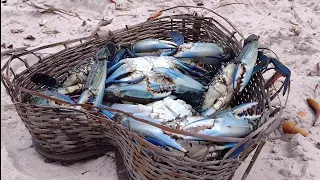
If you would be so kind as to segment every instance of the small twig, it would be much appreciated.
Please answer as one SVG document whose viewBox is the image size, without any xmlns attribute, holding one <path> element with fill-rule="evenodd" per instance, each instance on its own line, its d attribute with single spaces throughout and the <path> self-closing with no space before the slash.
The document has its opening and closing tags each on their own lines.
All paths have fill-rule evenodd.
<svg viewBox="0 0 320 180">
<path fill-rule="evenodd" d="M 113 19 L 105 20 L 106 19 L 101 19 L 97 25 L 93 30 L 91 34 L 91 35 L 95 35 L 99 29 L 100 27 L 105 26 L 109 24 L 111 24 Z"/>
<path fill-rule="evenodd" d="M 249 4 L 243 3 L 225 3 L 227 4 L 220 5 L 214 8 L 213 10 L 215 10 L 219 8 L 227 6 L 232 5 L 240 4 L 248 6 L 247 5 Z"/>
<path fill-rule="evenodd" d="M 290 23 L 294 25 L 299 26 L 299 24 L 295 23 L 290 20 L 289 21 Z"/>
<path fill-rule="evenodd" d="M 128 16 L 137 17 L 137 15 L 127 14 L 117 14 L 117 16 Z"/>
<path fill-rule="evenodd" d="M 317 89 L 319 85 L 319 84 L 318 83 L 315 87 L 314 92 L 315 94 Z"/>
</svg>

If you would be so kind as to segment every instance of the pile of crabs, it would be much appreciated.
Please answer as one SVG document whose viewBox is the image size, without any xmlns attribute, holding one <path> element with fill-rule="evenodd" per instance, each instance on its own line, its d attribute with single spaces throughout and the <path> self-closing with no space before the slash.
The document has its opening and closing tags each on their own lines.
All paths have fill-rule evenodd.
<svg viewBox="0 0 320 180">
<path fill-rule="evenodd" d="M 39 92 L 49 96 L 74 104 L 90 103 L 95 106 L 108 107 L 121 110 L 130 113 L 136 117 L 172 128 L 206 135 L 224 137 L 245 137 L 253 131 L 253 124 L 259 120 L 262 115 L 253 113 L 252 109 L 257 106 L 257 102 L 245 103 L 232 108 L 229 105 L 234 96 L 243 91 L 253 75 L 264 68 L 269 62 L 280 65 L 276 58 L 270 58 L 259 51 L 258 44 L 259 36 L 251 35 L 246 39 L 240 53 L 237 57 L 230 48 L 218 43 L 206 42 L 185 42 L 182 34 L 178 32 L 169 32 L 168 35 L 172 40 L 147 39 L 141 40 L 128 47 L 120 47 L 118 51 L 114 44 L 109 43 L 99 49 L 93 57 L 74 68 L 62 83 L 50 85 L 49 89 Z M 215 144 L 196 137 L 173 134 L 166 132 L 159 128 L 136 120 L 132 118 L 122 116 L 120 123 L 143 137 L 149 142 L 166 150 L 177 153 L 182 153 L 190 158 L 197 159 L 203 158 L 204 152 L 209 152 L 208 157 L 215 158 L 225 150 L 233 147 L 238 143 L 225 143 Z M 34 95 L 31 102 L 40 105 L 62 105 L 51 100 Z M 114 121 L 117 114 L 111 111 L 95 109 Z M 51 76 L 44 81 L 45 75 L 32 78 L 33 82 L 52 82 Z M 282 72 L 289 70 L 283 66 L 278 66 Z M 78 110 L 84 106 L 72 106 Z M 265 63 L 257 63 L 258 60 Z"/>
</svg>

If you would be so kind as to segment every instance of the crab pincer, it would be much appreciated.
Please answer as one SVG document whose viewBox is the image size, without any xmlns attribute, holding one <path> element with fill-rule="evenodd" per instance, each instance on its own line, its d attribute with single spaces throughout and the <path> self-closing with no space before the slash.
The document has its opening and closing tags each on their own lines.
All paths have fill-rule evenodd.
<svg viewBox="0 0 320 180">
<path fill-rule="evenodd" d="M 161 50 L 168 50 L 177 49 L 177 44 L 173 42 L 169 41 L 154 39 L 145 39 L 135 43 L 132 47 L 132 49 L 133 53 L 137 56 L 143 56 L 150 55 L 148 56 L 157 55 L 161 55 L 162 52 L 160 52 L 158 51 Z M 165 52 L 162 53 L 167 53 L 165 54 L 169 53 L 165 51 Z"/>
<path fill-rule="evenodd" d="M 225 137 L 243 137 L 251 133 L 254 127 L 248 122 L 259 119 L 262 115 L 252 115 L 249 113 L 249 109 L 258 103 L 249 103 L 247 104 L 238 106 L 229 112 L 228 111 L 218 114 L 216 114 L 215 118 L 206 118 L 195 121 L 183 127 L 182 129 L 188 131 L 193 131 L 198 133 L 212 136 Z M 190 140 L 201 140 L 203 139 L 187 136 L 183 139 Z"/>
<path fill-rule="evenodd" d="M 176 93 L 181 94 L 186 92 L 193 91 L 198 93 L 202 93 L 205 89 L 205 88 L 202 84 L 190 77 L 178 71 L 173 70 L 168 68 L 158 67 L 154 68 L 152 70 L 158 73 L 160 73 L 166 77 L 170 78 L 174 83 Z"/>
<path fill-rule="evenodd" d="M 236 64 L 235 71 L 233 79 L 233 88 L 239 92 L 241 92 L 246 86 L 250 80 L 253 72 L 253 69 L 256 63 L 258 55 L 258 41 L 260 37 L 256 35 L 252 34 L 254 35 L 251 35 L 245 40 L 243 49 L 241 50 L 240 55 L 236 57 L 235 62 Z"/>
<path fill-rule="evenodd" d="M 94 98 L 94 102 L 92 103 L 96 106 L 99 106 L 102 102 L 104 94 L 105 86 L 105 81 L 107 74 L 107 60 L 110 55 L 110 54 L 109 50 L 105 47 L 103 47 L 96 53 L 95 57 L 96 59 L 94 64 L 88 76 L 88 78 L 84 89 L 85 89 L 82 93 L 79 98 L 78 103 L 79 104 L 87 102 L 89 98 L 93 96 Z M 76 109 L 81 109 L 81 106 L 77 106 Z"/>
</svg>

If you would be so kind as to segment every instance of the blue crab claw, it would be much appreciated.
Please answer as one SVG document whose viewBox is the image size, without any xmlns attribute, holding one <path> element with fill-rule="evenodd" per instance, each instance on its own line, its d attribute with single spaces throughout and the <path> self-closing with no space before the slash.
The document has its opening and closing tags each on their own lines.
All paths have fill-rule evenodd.
<svg viewBox="0 0 320 180">
<path fill-rule="evenodd" d="M 154 39 L 146 39 L 139 41 L 132 46 L 132 50 L 135 54 L 139 56 L 139 53 L 154 52 L 155 52 L 159 50 L 163 50 L 168 49 L 168 50 L 172 49 L 176 49 L 177 48 L 177 44 L 173 42 L 169 41 Z"/>
<path fill-rule="evenodd" d="M 225 59 L 229 59 L 233 58 L 234 54 L 232 50 L 231 49 L 226 47 L 226 48 L 220 45 L 214 43 L 200 42 L 196 43 L 188 42 L 190 43 L 185 43 L 179 46 L 179 48 L 176 54 L 174 54 L 174 57 L 179 58 L 197 58 L 201 57 L 214 58 L 218 61 L 221 61 Z"/>
<path fill-rule="evenodd" d="M 255 120 L 261 117 L 261 115 L 259 115 L 251 114 L 254 112 L 250 112 L 251 108 L 252 108 L 257 105 L 258 105 L 258 102 L 252 102 L 248 103 L 244 103 L 233 108 L 228 108 L 224 110 L 216 112 L 209 116 L 211 118 L 231 118 L 240 119 Z"/>
<path fill-rule="evenodd" d="M 140 133 L 147 137 L 153 138 L 154 139 L 158 141 L 164 145 L 166 145 L 181 151 L 183 152 L 187 152 L 187 150 L 185 149 L 173 139 L 169 136 L 164 133 L 161 129 L 151 125 L 138 121 L 132 118 L 122 117 L 122 118 L 120 121 L 123 126 L 127 127 L 135 132 L 139 134 Z M 136 116 L 138 117 L 148 121 L 153 122 L 158 124 L 162 124 L 161 123 L 157 121 L 150 118 L 148 118 L 144 116 Z"/>
<path fill-rule="evenodd" d="M 137 84 L 116 88 L 107 88 L 105 93 L 108 94 L 113 94 L 122 99 L 123 100 L 133 102 L 142 103 L 144 104 L 152 102 L 158 100 L 160 100 L 170 95 L 171 95 L 171 91 L 175 88 L 172 86 L 164 85 L 162 84 L 153 83 L 149 84 Z"/>
<path fill-rule="evenodd" d="M 248 121 L 249 120 L 226 117 L 224 118 L 208 119 L 204 119 L 193 122 L 183 127 L 183 130 L 189 131 L 193 131 L 198 133 L 212 136 L 225 137 L 242 137 L 246 136 L 251 133 L 253 129 L 252 125 L 248 123 Z M 187 136 L 183 139 L 190 140 L 202 140 L 204 139 L 188 136 Z"/>
<path fill-rule="evenodd" d="M 260 63 L 259 64 L 255 66 L 253 73 L 256 73 L 263 69 L 264 69 L 271 63 L 273 64 L 277 73 L 272 77 L 270 79 L 266 84 L 267 87 L 269 87 L 274 84 L 274 83 L 278 78 L 282 76 L 285 77 L 284 87 L 283 94 L 284 95 L 286 94 L 287 90 L 290 86 L 290 79 L 291 73 L 290 69 L 289 69 L 278 60 L 279 59 L 269 57 L 263 54 L 263 52 L 259 51 L 258 53 L 258 57 L 260 61 Z"/>
<path fill-rule="evenodd" d="M 116 79 L 125 75 L 129 73 L 131 73 L 135 71 L 136 70 L 134 66 L 130 66 L 129 64 L 125 64 L 125 63 L 121 61 L 119 62 L 112 67 L 110 69 L 108 73 L 109 76 L 109 72 L 110 72 L 114 71 L 111 76 L 110 76 L 105 80 L 105 84 L 107 85 L 111 83 L 115 82 Z M 115 68 L 118 67 L 117 69 Z"/>
<path fill-rule="evenodd" d="M 195 76 L 203 77 L 206 75 L 204 74 L 209 74 L 209 72 L 208 71 L 197 66 L 191 65 L 178 59 L 176 59 L 176 60 L 178 64 L 178 68 L 184 70 L 189 73 Z"/>
<path fill-rule="evenodd" d="M 184 43 L 184 39 L 183 35 L 179 32 L 170 31 L 169 30 L 168 35 L 177 46 L 179 46 L 183 44 Z M 171 49 L 166 49 L 162 52 L 160 56 L 171 56 L 177 52 L 178 50 L 178 48 L 175 48 Z"/>
<path fill-rule="evenodd" d="M 111 82 L 115 84 L 119 83 L 134 84 L 136 84 L 140 82 L 146 78 L 146 77 L 147 76 L 143 75 L 140 77 L 135 78 L 137 79 L 127 80 L 114 80 Z"/>
<path fill-rule="evenodd" d="M 166 77 L 168 77 L 173 80 L 173 81 L 175 85 L 175 92 L 181 94 L 192 91 L 199 93 L 203 92 L 205 88 L 204 87 L 202 84 L 188 76 L 181 73 L 182 72 L 177 71 L 167 68 L 160 67 L 156 67 L 152 69 L 152 70 L 158 73 L 160 73 Z"/>
<path fill-rule="evenodd" d="M 251 35 L 246 39 L 245 44 L 239 55 L 235 60 L 236 65 L 235 70 L 233 81 L 233 88 L 239 92 L 241 92 L 246 86 L 250 80 L 253 72 L 253 69 L 256 63 L 258 55 L 258 42 L 259 36 L 253 35 Z"/>
</svg>

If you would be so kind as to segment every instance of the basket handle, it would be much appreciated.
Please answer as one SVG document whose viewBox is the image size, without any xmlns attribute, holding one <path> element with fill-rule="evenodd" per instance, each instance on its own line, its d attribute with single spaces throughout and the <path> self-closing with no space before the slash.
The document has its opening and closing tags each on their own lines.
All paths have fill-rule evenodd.
<svg viewBox="0 0 320 180">
<path fill-rule="evenodd" d="M 204 7 L 194 6 L 182 5 L 178 5 L 180 6 L 176 6 L 164 9 L 160 11 L 160 13 L 174 9 L 181 8 L 190 8 L 203 9 L 208 11 L 216 15 L 225 21 L 232 27 L 234 31 L 240 35 L 243 41 L 244 41 L 245 38 L 244 37 L 242 33 L 237 29 L 235 25 L 231 23 L 228 19 L 215 12 L 211 9 Z"/>
</svg>

